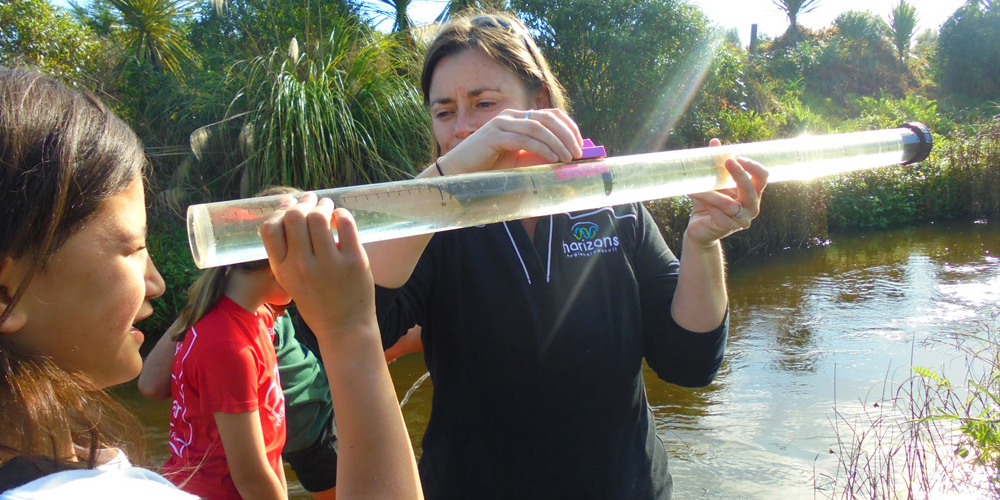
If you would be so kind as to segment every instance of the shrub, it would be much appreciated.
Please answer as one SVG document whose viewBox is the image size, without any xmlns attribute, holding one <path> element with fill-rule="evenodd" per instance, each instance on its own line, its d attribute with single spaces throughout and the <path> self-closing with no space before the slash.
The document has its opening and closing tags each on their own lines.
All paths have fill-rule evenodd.
<svg viewBox="0 0 1000 500">
<path fill-rule="evenodd" d="M 937 51 L 939 68 L 937 72 L 942 89 L 966 99 L 977 101 L 1000 101 L 1000 1 L 984 2 L 971 1 L 959 8 L 941 27 Z"/>
<path fill-rule="evenodd" d="M 0 64 L 8 66 L 24 66 L 40 70 L 73 83 L 88 79 L 95 68 L 102 49 L 101 43 L 89 28 L 75 21 L 72 16 L 54 7 L 46 0 L 6 0 L 0 3 Z"/>
</svg>

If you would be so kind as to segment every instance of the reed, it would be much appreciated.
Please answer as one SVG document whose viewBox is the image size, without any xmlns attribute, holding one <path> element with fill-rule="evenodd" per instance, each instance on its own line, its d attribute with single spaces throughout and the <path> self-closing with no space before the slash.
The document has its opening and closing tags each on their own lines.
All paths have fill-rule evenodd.
<svg viewBox="0 0 1000 500">
<path fill-rule="evenodd" d="M 839 468 L 833 475 L 818 474 L 815 480 L 817 492 L 829 498 L 935 498 L 946 494 L 950 498 L 997 498 L 1000 494 L 1000 410 L 997 406 L 1000 396 L 1000 307 L 985 311 L 976 331 L 947 334 L 932 342 L 946 342 L 963 354 L 966 371 L 950 378 L 939 372 L 921 367 L 913 367 L 913 374 L 898 384 L 886 377 L 882 394 L 873 400 L 861 401 L 861 409 L 847 410 L 836 407 L 832 421 L 837 440 L 836 448 L 829 451 L 838 458 Z"/>
</svg>

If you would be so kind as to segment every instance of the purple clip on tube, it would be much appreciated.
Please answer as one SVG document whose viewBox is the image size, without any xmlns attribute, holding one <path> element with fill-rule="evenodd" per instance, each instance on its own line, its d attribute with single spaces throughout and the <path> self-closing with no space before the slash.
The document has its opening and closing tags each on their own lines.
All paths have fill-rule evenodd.
<svg viewBox="0 0 1000 500">
<path fill-rule="evenodd" d="M 583 153 L 580 159 L 593 159 L 606 157 L 607 155 L 605 148 L 601 145 L 595 145 L 591 139 L 584 139 L 582 149 Z"/>
</svg>

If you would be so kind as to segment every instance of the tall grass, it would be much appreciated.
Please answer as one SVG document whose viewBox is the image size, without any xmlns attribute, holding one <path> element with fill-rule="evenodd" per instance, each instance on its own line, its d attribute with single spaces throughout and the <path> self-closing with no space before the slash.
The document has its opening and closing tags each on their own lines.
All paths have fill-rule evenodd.
<svg viewBox="0 0 1000 500">
<path fill-rule="evenodd" d="M 380 182 L 406 177 L 427 163 L 430 143 L 428 115 L 414 86 L 400 74 L 406 63 L 395 39 L 362 28 L 348 18 L 341 18 L 333 28 L 328 38 L 317 44 L 308 44 L 301 56 L 276 50 L 270 56 L 254 59 L 247 66 L 249 76 L 242 99 L 249 111 L 243 132 L 247 155 L 242 174 L 241 196 L 275 183 L 307 189 Z"/>
<path fill-rule="evenodd" d="M 997 498 L 1000 494 L 1000 334 L 1000 307 L 986 312 L 976 332 L 951 334 L 950 341 L 964 354 L 966 372 L 950 379 L 940 372 L 916 366 L 911 376 L 875 401 L 863 401 L 864 408 L 856 413 L 837 411 L 833 423 L 838 441 L 837 450 L 830 450 L 840 460 L 836 475 L 820 477 L 818 489 L 831 498 L 932 498 L 947 495 L 951 498 Z"/>
<path fill-rule="evenodd" d="M 345 16 L 332 20 L 328 37 L 300 43 L 293 38 L 288 48 L 275 48 L 271 53 L 235 64 L 228 72 L 239 90 L 223 120 L 198 129 L 192 136 L 192 146 L 200 160 L 175 174 L 174 185 L 189 185 L 209 199 L 245 197 L 270 185 L 288 185 L 303 189 L 315 189 L 398 180 L 409 176 L 430 161 L 430 120 L 416 88 L 406 76 L 413 66 L 414 55 L 401 46 L 398 37 L 381 34 L 359 23 L 355 18 Z"/>
</svg>

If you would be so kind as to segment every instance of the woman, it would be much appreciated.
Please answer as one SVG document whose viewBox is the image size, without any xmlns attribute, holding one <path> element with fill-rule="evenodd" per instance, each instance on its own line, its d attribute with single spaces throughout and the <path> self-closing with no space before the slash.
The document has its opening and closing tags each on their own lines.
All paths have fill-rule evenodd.
<svg viewBox="0 0 1000 500">
<path fill-rule="evenodd" d="M 642 378 L 643 358 L 666 381 L 690 387 L 708 385 L 721 365 L 727 330 L 728 303 L 720 238 L 747 227 L 758 213 L 767 173 L 758 163 L 742 159 L 725 163 L 738 188 L 695 195 L 693 212 L 682 243 L 683 260 L 678 261 L 663 240 L 647 210 L 637 204 L 490 225 L 369 245 L 383 342 L 390 346 L 409 326 L 420 323 L 426 360 L 434 385 L 433 403 L 419 464 L 427 498 L 671 498 L 671 484 L 665 448 L 657 437 Z M 582 136 L 567 112 L 564 93 L 523 25 L 510 14 L 493 14 L 455 18 L 440 30 L 427 51 L 421 82 L 441 157 L 417 177 L 455 174 L 545 162 L 568 161 L 581 155 Z M 571 243 L 582 238 L 602 243 L 583 250 Z"/>
<path fill-rule="evenodd" d="M 125 452 L 141 444 L 141 426 L 103 390 L 136 377 L 142 365 L 139 350 L 144 335 L 132 325 L 152 314 L 151 301 L 163 293 L 164 285 L 145 248 L 146 217 L 142 171 L 146 163 L 141 144 L 133 132 L 92 95 L 76 91 L 37 72 L 0 67 L 0 240 L 0 493 L 0 498 L 191 498 L 154 473 L 131 467 Z M 288 210 L 278 211 L 261 230 L 274 274 L 315 329 L 328 366 L 329 381 L 341 431 L 340 498 L 420 498 L 412 453 L 385 364 L 375 325 L 372 283 L 366 256 L 357 241 L 355 224 L 346 210 L 333 211 L 332 203 L 307 196 Z M 339 229 L 340 247 L 331 244 L 333 227 Z M 380 475 L 369 474 L 377 464 Z"/>
</svg>

